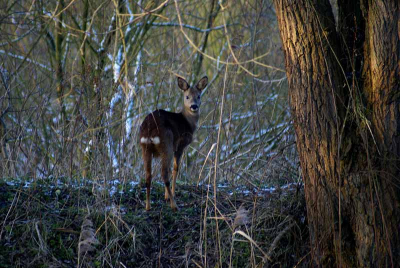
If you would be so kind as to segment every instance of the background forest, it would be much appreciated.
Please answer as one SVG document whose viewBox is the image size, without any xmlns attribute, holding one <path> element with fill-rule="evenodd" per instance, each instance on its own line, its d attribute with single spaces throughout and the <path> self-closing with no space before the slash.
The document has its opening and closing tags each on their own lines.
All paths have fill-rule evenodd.
<svg viewBox="0 0 400 268">
<path fill-rule="evenodd" d="M 146 1 L 98 0 L 8 1 L 2 0 L 0 7 L 0 267 L 226 267 L 303 266 L 309 253 L 304 200 L 294 136 L 287 101 L 287 82 L 276 16 L 272 0 L 228 1 Z M 193 142 L 185 152 L 179 174 L 176 200 L 181 210 L 174 215 L 163 199 L 163 186 L 159 177 L 159 162 L 155 163 L 155 177 L 152 190 L 153 210 L 144 212 L 144 175 L 138 136 L 139 125 L 149 112 L 159 108 L 178 112 L 182 104 L 182 95 L 177 85 L 176 76 L 182 76 L 192 84 L 205 74 L 209 77 L 209 84 L 203 94 L 199 128 Z"/>
</svg>

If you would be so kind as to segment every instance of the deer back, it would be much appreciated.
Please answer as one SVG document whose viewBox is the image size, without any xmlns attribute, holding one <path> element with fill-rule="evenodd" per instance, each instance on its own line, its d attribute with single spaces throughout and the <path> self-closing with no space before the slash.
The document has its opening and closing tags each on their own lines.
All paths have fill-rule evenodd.
<svg viewBox="0 0 400 268">
<path fill-rule="evenodd" d="M 173 148 L 176 152 L 178 149 L 186 147 L 192 140 L 194 130 L 193 128 L 183 115 L 182 113 L 174 113 L 163 110 L 156 110 L 148 115 L 144 120 L 141 126 L 140 131 L 140 140 L 141 144 L 155 145 L 162 144 L 166 142 L 166 135 L 173 135 Z"/>
</svg>

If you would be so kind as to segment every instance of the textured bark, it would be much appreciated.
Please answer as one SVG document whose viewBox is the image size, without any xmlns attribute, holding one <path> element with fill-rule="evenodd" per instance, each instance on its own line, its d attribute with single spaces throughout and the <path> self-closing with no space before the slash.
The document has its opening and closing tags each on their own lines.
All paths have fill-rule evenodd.
<svg viewBox="0 0 400 268">
<path fill-rule="evenodd" d="M 329 0 L 274 0 L 286 61 L 286 70 L 289 83 L 289 97 L 296 135 L 304 182 L 312 246 L 312 257 L 316 264 L 323 266 L 364 267 L 380 267 L 395 266 L 400 262 L 399 249 L 399 210 L 400 146 L 400 79 L 399 4 L 397 0 L 381 1 L 350 1 L 338 0 L 339 16 L 336 26 Z"/>
</svg>

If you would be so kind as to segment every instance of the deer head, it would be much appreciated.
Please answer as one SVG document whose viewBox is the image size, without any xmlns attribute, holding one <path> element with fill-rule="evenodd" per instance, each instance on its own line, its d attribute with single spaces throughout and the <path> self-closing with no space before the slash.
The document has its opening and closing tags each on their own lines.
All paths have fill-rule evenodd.
<svg viewBox="0 0 400 268">
<path fill-rule="evenodd" d="M 199 81 L 194 87 L 190 87 L 188 83 L 182 78 L 178 77 L 178 85 L 180 89 L 184 91 L 184 111 L 188 114 L 197 114 L 199 113 L 199 109 L 201 105 L 201 93 L 203 89 L 207 86 L 208 80 L 207 76 L 206 76 L 199 80 Z"/>
</svg>

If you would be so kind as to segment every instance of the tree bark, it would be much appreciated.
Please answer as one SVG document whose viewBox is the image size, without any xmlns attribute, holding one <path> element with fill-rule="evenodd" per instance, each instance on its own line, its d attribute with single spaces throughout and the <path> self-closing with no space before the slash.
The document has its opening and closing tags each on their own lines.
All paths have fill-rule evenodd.
<svg viewBox="0 0 400 268">
<path fill-rule="evenodd" d="M 289 83 L 289 96 L 305 188 L 313 261 L 319 266 L 364 267 L 388 267 L 400 264 L 399 241 L 400 215 L 399 207 L 400 195 L 399 185 L 400 171 L 400 55 L 399 2 L 395 0 L 358 0 L 352 1 L 338 0 L 338 20 L 336 24 L 329 0 L 274 0 L 285 57 L 286 70 Z"/>
<path fill-rule="evenodd" d="M 66 126 L 66 119 L 67 121 L 66 110 L 64 100 L 64 73 L 62 61 L 62 47 L 64 39 L 63 26 L 62 28 L 63 22 L 63 10 L 65 5 L 63 0 L 58 0 L 58 6 L 57 13 L 58 13 L 55 31 L 54 33 L 55 37 L 55 49 L 54 53 L 55 63 L 56 83 L 57 97 L 60 104 L 61 117 L 63 121 L 64 127 Z"/>
</svg>

